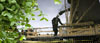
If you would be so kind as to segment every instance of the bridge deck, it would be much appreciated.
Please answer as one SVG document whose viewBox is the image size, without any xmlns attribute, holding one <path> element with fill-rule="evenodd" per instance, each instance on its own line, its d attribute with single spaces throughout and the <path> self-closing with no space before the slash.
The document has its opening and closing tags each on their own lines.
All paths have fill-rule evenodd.
<svg viewBox="0 0 100 43">
<path fill-rule="evenodd" d="M 79 39 L 88 40 L 86 39 L 91 40 L 92 40 L 92 39 L 97 37 L 97 35 L 83 35 L 85 36 L 81 35 L 83 36 L 58 36 L 46 37 L 35 37 L 31 38 L 33 37 L 26 39 L 29 40 L 34 40 L 32 41 L 36 40 L 47 41 L 45 40 L 50 41 L 56 39 L 61 39 L 59 40 L 66 39 L 77 39 L 75 38 Z"/>
</svg>

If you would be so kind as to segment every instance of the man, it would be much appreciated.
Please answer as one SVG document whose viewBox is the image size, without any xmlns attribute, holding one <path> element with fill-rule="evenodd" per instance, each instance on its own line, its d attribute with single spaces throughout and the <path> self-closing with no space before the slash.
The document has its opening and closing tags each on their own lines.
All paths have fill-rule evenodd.
<svg viewBox="0 0 100 43">
<path fill-rule="evenodd" d="M 58 17 L 60 16 L 58 15 L 52 19 L 53 30 L 54 32 L 54 36 L 57 36 L 58 31 L 57 27 L 58 29 L 58 22 L 62 25 L 63 25 Z"/>
<path fill-rule="evenodd" d="M 68 10 L 64 10 L 59 12 L 59 15 L 57 15 L 57 16 L 52 19 L 52 23 L 54 34 L 54 36 L 57 36 L 58 31 L 57 27 L 58 29 L 58 22 L 62 25 L 63 25 L 59 18 L 60 17 L 58 16 L 61 15 L 66 11 Z M 69 8 L 68 11 L 70 10 Z"/>
</svg>

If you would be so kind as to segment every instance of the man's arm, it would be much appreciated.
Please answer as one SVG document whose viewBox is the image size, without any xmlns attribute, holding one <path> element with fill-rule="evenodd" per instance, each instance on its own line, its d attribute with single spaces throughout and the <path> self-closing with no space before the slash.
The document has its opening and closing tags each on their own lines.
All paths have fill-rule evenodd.
<svg viewBox="0 0 100 43">
<path fill-rule="evenodd" d="M 60 11 L 59 14 L 60 15 L 61 15 L 67 10 L 62 10 L 64 11 Z"/>
<path fill-rule="evenodd" d="M 63 24 L 59 18 L 58 17 L 58 21 L 62 26 Z"/>
<path fill-rule="evenodd" d="M 64 10 L 62 11 L 61 12 L 60 10 L 59 15 L 61 15 L 66 11 Z"/>
<path fill-rule="evenodd" d="M 67 9 L 59 12 L 59 15 L 61 15 L 66 11 L 70 11 L 70 8 Z"/>
</svg>

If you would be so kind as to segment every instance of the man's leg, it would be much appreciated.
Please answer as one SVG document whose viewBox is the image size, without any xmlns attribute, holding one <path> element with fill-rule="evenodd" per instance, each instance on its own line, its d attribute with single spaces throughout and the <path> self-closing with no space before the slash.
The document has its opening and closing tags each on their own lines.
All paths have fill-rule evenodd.
<svg viewBox="0 0 100 43">
<path fill-rule="evenodd" d="M 54 36 L 57 36 L 58 30 L 57 31 L 57 26 L 53 26 Z"/>
<path fill-rule="evenodd" d="M 58 32 L 58 30 L 55 31 L 55 36 L 57 36 Z"/>
<path fill-rule="evenodd" d="M 56 31 L 54 31 L 54 36 L 56 36 Z"/>
<path fill-rule="evenodd" d="M 58 30 L 56 28 L 54 31 L 54 36 L 57 36 Z"/>
</svg>

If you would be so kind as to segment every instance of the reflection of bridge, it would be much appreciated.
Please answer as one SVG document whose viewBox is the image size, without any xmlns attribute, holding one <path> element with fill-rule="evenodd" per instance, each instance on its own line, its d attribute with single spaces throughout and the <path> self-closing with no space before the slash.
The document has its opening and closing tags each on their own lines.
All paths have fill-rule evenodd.
<svg viewBox="0 0 100 43">
<path fill-rule="evenodd" d="M 59 26 L 59 33 L 58 36 L 56 37 L 53 36 L 53 31 L 52 31 L 52 27 L 46 27 L 46 28 L 36 28 L 34 30 L 28 29 L 28 31 L 26 33 L 27 33 L 27 36 L 26 37 L 27 37 L 27 39 L 34 39 L 34 40 L 36 39 L 39 40 L 39 39 L 42 39 L 42 40 L 44 39 L 47 40 L 48 39 L 48 40 L 52 40 L 52 39 L 63 39 L 64 37 L 65 39 L 69 39 L 70 38 L 79 40 L 82 39 L 82 40 L 85 39 L 85 40 L 92 40 L 93 41 L 97 36 L 95 36 L 100 34 L 100 25 L 95 25 L 95 26 L 93 26 L 90 24 L 87 25 L 87 24 L 84 24 L 84 25 L 75 25 L 75 26 L 73 25 L 72 26 Z M 41 34 L 43 31 L 45 34 Z M 45 30 L 49 28 L 49 30 Z M 50 32 L 52 32 L 51 34 Z M 51 29 L 51 30 L 50 30 Z M 50 33 L 50 34 L 49 33 Z"/>
</svg>

